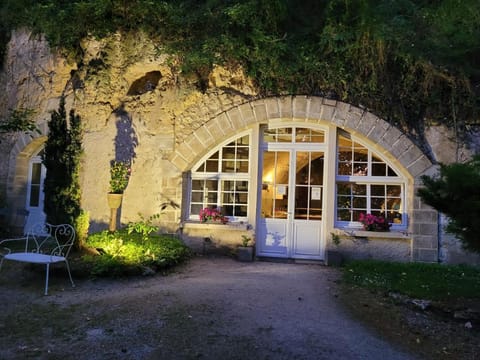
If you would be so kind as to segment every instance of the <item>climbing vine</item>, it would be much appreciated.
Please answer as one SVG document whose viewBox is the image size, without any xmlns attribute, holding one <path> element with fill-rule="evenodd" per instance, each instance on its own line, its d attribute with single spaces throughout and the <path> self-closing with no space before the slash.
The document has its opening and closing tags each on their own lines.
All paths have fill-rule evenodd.
<svg viewBox="0 0 480 360">
<path fill-rule="evenodd" d="M 4 0 L 0 12 L 0 40 L 4 40 L 0 50 L 1 54 L 10 30 L 20 26 L 27 26 L 35 32 L 45 34 L 51 46 L 81 60 L 81 40 L 86 36 L 102 37 L 117 31 L 127 34 L 141 31 L 156 43 L 160 52 L 168 52 L 179 58 L 183 73 L 195 76 L 202 91 L 208 91 L 208 76 L 215 63 L 233 67 L 241 65 L 256 83 L 261 95 L 296 94 L 321 95 L 365 107 L 398 126 L 419 143 L 423 142 L 424 127 L 433 123 L 455 127 L 460 136 L 472 125 L 479 125 L 480 68 L 477 61 L 480 55 L 480 3 L 476 0 L 443 0 L 439 1 L 417 0 L 303 0 L 245 0 L 233 1 L 211 0 L 207 1 L 181 0 L 149 1 L 91 0 L 75 1 L 53 0 Z"/>
</svg>

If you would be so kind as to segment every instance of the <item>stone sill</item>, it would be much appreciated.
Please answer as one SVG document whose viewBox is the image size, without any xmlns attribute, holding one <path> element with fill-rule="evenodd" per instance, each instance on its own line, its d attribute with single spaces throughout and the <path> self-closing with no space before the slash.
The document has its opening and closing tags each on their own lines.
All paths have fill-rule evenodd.
<svg viewBox="0 0 480 360">
<path fill-rule="evenodd" d="M 370 238 L 393 239 L 409 239 L 411 238 L 407 232 L 399 231 L 366 231 L 361 229 L 347 228 L 336 228 L 335 231 L 336 235 L 353 237 L 356 238 Z"/>
<path fill-rule="evenodd" d="M 220 223 L 188 222 L 185 222 L 183 225 L 183 229 L 205 229 L 216 230 L 239 231 L 245 231 L 249 229 L 249 225 L 246 223 L 228 223 L 224 224 Z"/>
</svg>

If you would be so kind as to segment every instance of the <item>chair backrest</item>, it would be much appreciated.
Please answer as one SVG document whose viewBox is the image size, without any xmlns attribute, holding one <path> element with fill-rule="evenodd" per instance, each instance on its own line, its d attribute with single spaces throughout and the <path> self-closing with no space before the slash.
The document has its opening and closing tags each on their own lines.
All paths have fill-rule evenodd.
<svg viewBox="0 0 480 360">
<path fill-rule="evenodd" d="M 30 235 L 35 241 L 39 252 L 49 253 L 52 255 L 67 257 L 75 241 L 75 229 L 70 224 L 64 224 L 54 225 L 47 223 L 39 224 L 32 227 Z"/>
</svg>

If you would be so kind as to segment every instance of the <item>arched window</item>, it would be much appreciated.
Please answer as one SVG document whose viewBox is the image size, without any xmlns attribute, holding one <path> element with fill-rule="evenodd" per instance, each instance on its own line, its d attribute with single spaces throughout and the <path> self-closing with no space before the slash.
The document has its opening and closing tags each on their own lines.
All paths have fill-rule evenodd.
<svg viewBox="0 0 480 360">
<path fill-rule="evenodd" d="M 339 131 L 337 143 L 336 201 L 336 225 L 341 227 L 352 226 L 360 226 L 359 220 L 362 213 L 385 217 L 393 228 L 401 228 L 406 226 L 405 205 L 405 186 L 406 182 L 392 166 L 379 155 L 357 140 L 353 139 L 351 135 L 343 131 Z"/>
<path fill-rule="evenodd" d="M 220 209 L 223 215 L 228 217 L 230 221 L 242 221 L 247 219 L 248 197 L 250 174 L 250 134 L 245 134 L 241 136 L 226 142 L 193 168 L 191 183 L 191 193 L 189 213 L 189 219 L 194 220 L 198 220 L 200 211 L 205 208 L 216 208 Z"/>
</svg>

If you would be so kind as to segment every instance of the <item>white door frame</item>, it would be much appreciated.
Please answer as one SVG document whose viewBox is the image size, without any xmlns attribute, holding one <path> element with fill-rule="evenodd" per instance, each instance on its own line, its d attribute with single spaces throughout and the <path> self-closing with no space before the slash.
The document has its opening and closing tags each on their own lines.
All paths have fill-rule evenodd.
<svg viewBox="0 0 480 360">
<path fill-rule="evenodd" d="M 46 175 L 46 167 L 42 164 L 42 159 L 40 155 L 41 151 L 31 158 L 29 162 L 28 173 L 26 201 L 25 208 L 28 212 L 28 213 L 24 228 L 24 233 L 28 232 L 37 224 L 45 223 L 46 219 L 46 215 L 44 212 L 44 182 Z M 35 168 L 36 173 L 33 172 Z"/>
<path fill-rule="evenodd" d="M 290 258 L 320 260 L 324 260 L 325 249 L 326 243 L 325 238 L 322 234 L 323 230 L 323 220 L 303 220 L 295 219 L 296 161 L 296 153 L 300 151 L 311 152 L 322 152 L 324 156 L 323 182 L 322 191 L 325 192 L 325 182 L 327 181 L 326 172 L 327 163 L 326 159 L 327 145 L 319 143 L 307 143 L 303 144 L 295 143 L 268 143 L 260 146 L 259 153 L 259 178 L 261 182 L 264 165 L 264 160 L 263 155 L 264 151 L 268 151 L 289 152 L 289 160 L 288 189 L 288 202 L 287 219 L 282 218 L 278 219 L 264 217 L 262 213 L 262 190 L 263 186 L 259 186 L 258 196 L 256 225 L 257 227 L 257 256 Z M 305 238 L 316 239 L 307 244 L 308 249 L 302 248 L 305 244 L 298 240 Z M 322 195 L 322 213 L 325 214 L 326 204 L 326 196 Z"/>
</svg>

